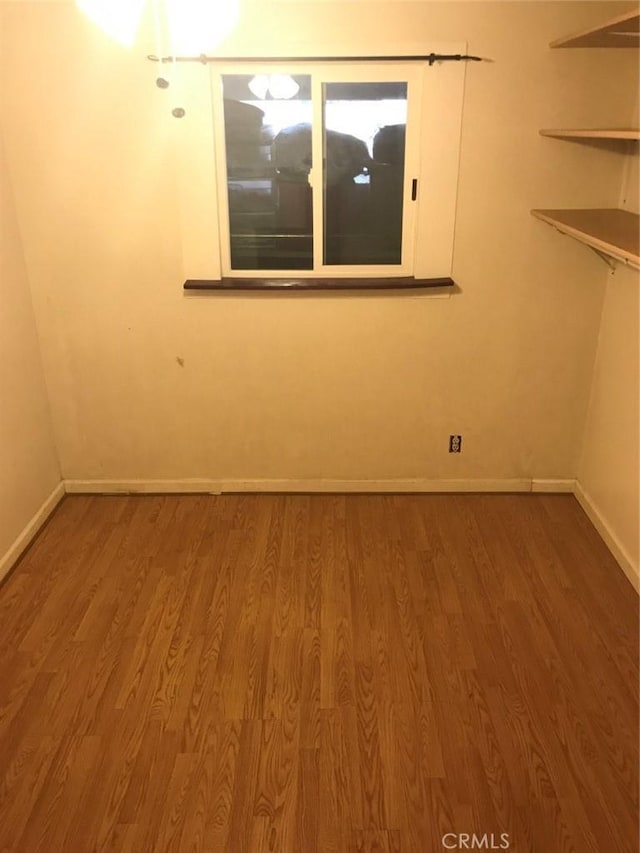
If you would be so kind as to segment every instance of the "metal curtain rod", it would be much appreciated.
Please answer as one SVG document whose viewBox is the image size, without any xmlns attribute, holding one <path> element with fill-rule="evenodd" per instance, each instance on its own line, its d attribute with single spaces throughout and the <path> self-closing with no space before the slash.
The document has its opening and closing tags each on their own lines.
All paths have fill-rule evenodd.
<svg viewBox="0 0 640 853">
<path fill-rule="evenodd" d="M 163 63 L 182 62 L 198 62 L 202 64 L 215 63 L 234 63 L 303 62 L 307 63 L 326 62 L 361 62 L 420 61 L 427 62 L 430 67 L 436 62 L 455 61 L 483 61 L 482 57 L 458 54 L 439 54 L 432 53 L 424 55 L 372 56 L 335 56 L 313 57 L 228 57 L 210 56 L 203 54 L 196 56 L 165 56 L 159 57 L 152 54 L 147 57 L 150 61 Z"/>
</svg>

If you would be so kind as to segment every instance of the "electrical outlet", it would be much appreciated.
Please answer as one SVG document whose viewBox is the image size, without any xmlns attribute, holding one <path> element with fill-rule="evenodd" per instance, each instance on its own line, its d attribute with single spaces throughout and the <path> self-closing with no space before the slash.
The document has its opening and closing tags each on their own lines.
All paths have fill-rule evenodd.
<svg viewBox="0 0 640 853">
<path fill-rule="evenodd" d="M 462 435 L 450 435 L 449 440 L 449 453 L 460 453 L 462 444 Z"/>
</svg>

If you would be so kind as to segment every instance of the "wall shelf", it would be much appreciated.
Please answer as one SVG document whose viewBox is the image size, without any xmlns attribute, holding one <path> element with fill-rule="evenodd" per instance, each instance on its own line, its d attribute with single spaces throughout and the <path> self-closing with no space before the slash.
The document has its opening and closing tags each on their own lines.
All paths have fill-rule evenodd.
<svg viewBox="0 0 640 853">
<path fill-rule="evenodd" d="M 636 128 L 600 128 L 598 129 L 546 129 L 540 130 L 540 135 L 557 138 L 573 140 L 591 140 L 636 141 L 640 140 L 640 129 Z"/>
<path fill-rule="evenodd" d="M 640 25 L 640 13 L 635 10 L 619 16 L 602 25 L 584 30 L 570 36 L 555 40 L 549 44 L 551 48 L 575 48 L 580 47 L 595 48 L 599 47 L 630 48 L 639 47 Z"/>
<path fill-rule="evenodd" d="M 627 210 L 607 208 L 603 209 L 535 209 L 531 211 L 532 215 L 591 248 L 613 267 L 611 260 L 626 263 L 640 270 L 640 216 Z M 637 8 L 596 27 L 589 28 L 570 36 L 550 42 L 550 48 L 596 47 L 613 48 L 638 48 L 640 44 L 640 13 Z M 639 128 L 610 127 L 603 128 L 544 129 L 539 132 L 543 136 L 571 140 L 605 140 L 626 143 L 640 140 Z M 619 146 L 621 154 L 629 150 L 625 144 Z"/>
<path fill-rule="evenodd" d="M 561 232 L 610 257 L 640 269 L 640 216 L 624 210 L 614 209 L 560 209 L 546 210 L 536 209 L 531 211 L 533 216 L 553 226 Z"/>
</svg>

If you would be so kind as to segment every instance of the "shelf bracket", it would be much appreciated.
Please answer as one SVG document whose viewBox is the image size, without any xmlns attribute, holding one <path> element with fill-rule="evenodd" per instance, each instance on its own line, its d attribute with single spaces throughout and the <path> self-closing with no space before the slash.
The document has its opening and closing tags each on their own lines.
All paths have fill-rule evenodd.
<svg viewBox="0 0 640 853">
<path fill-rule="evenodd" d="M 596 247 L 589 246 L 590 249 L 607 265 L 612 272 L 615 272 L 620 261 L 600 251 Z"/>
<path fill-rule="evenodd" d="M 633 261 L 625 258 L 619 258 L 602 251 L 586 242 L 579 240 L 584 245 L 598 256 L 609 268 L 614 274 L 620 264 L 631 269 L 640 270 L 640 266 Z M 566 231 L 553 225 L 554 229 L 564 236 L 573 236 Z"/>
</svg>

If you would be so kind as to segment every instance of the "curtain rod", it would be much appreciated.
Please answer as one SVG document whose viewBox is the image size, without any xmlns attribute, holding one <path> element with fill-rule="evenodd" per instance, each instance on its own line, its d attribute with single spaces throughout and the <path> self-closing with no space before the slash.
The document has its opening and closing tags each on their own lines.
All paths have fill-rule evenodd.
<svg viewBox="0 0 640 853">
<path fill-rule="evenodd" d="M 458 54 L 439 54 L 431 53 L 424 55 L 373 56 L 335 56 L 313 57 L 232 57 L 210 56 L 203 54 L 196 56 L 165 56 L 159 57 L 152 54 L 147 56 L 148 60 L 162 63 L 185 62 L 198 62 L 202 64 L 215 63 L 235 63 L 258 62 L 262 63 L 275 62 L 301 62 L 305 63 L 328 62 L 366 62 L 417 61 L 427 62 L 430 67 L 436 62 L 455 61 L 483 61 L 482 57 Z"/>
</svg>

